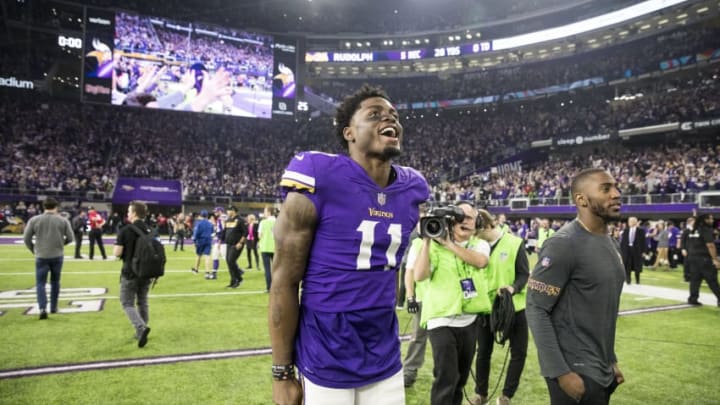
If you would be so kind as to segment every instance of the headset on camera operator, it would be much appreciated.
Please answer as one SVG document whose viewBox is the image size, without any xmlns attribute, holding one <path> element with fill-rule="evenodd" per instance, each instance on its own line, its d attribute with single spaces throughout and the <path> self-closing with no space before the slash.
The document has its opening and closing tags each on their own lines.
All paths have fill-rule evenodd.
<svg viewBox="0 0 720 405">
<path fill-rule="evenodd" d="M 491 359 L 495 341 L 503 345 L 505 340 L 510 341 L 510 360 L 502 393 L 496 404 L 509 404 L 519 385 L 527 354 L 528 338 L 528 327 L 525 312 L 526 286 L 529 276 L 529 265 L 523 239 L 503 230 L 498 222 L 497 225 L 489 212 L 481 209 L 479 213 L 479 221 L 482 225 L 478 227 L 477 236 L 489 242 L 491 247 L 487 272 L 489 300 L 494 301 L 492 313 L 480 315 L 478 321 L 478 344 L 476 360 L 476 395 L 470 403 L 474 405 L 486 404 L 489 400 L 488 390 Z"/>
<path fill-rule="evenodd" d="M 420 232 L 423 242 L 413 269 L 416 282 L 429 279 L 424 296 L 421 323 L 426 326 L 432 349 L 434 363 L 431 405 L 460 405 L 463 400 L 463 389 L 471 369 L 477 335 L 476 321 L 478 313 L 488 313 L 491 307 L 484 268 L 488 262 L 490 248 L 487 242 L 474 236 L 477 224 L 478 212 L 469 202 L 460 202 L 455 206 L 443 206 L 431 208 L 428 213 L 420 222 Z"/>
</svg>

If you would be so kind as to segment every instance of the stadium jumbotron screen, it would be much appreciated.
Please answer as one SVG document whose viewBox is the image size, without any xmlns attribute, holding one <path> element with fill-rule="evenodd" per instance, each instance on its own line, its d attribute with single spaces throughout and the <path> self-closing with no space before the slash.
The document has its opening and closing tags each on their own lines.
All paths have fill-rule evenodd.
<svg viewBox="0 0 720 405">
<path fill-rule="evenodd" d="M 276 49 L 271 36 L 230 29 L 119 12 L 113 16 L 99 12 L 97 16 L 88 9 L 85 38 L 85 55 L 83 96 L 85 100 L 130 106 L 210 113 L 270 119 L 275 105 L 287 106 L 291 102 L 290 114 L 294 106 L 294 87 L 295 55 L 279 55 L 283 63 L 274 63 Z M 273 99 L 274 93 L 286 103 L 280 103 Z"/>
</svg>

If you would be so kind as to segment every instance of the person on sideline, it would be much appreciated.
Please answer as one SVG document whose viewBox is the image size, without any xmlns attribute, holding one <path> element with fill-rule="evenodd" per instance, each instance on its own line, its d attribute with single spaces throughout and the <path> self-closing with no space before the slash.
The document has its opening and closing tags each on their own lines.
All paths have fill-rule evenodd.
<svg viewBox="0 0 720 405">
<path fill-rule="evenodd" d="M 631 284 L 632 280 L 631 273 L 635 272 L 635 282 L 639 285 L 640 275 L 643 269 L 643 257 L 646 247 L 646 242 L 645 231 L 639 225 L 637 217 L 628 217 L 628 227 L 623 230 L 620 243 L 626 274 L 626 280 L 627 284 Z"/>
<path fill-rule="evenodd" d="M 271 285 L 271 276 L 272 264 L 275 248 L 275 242 L 273 234 L 276 218 L 273 207 L 268 205 L 264 209 L 264 213 L 263 218 L 259 225 L 258 232 L 258 237 L 259 241 L 258 246 L 262 259 L 264 268 L 267 292 L 269 292 Z"/>
<path fill-rule="evenodd" d="M 144 279 L 137 277 L 131 268 L 131 262 L 135 252 L 135 245 L 139 236 L 130 225 L 120 228 L 113 251 L 114 255 L 123 261 L 120 280 L 120 302 L 135 331 L 135 337 L 138 341 L 138 347 L 142 348 L 146 345 L 150 329 L 148 325 L 149 321 L 149 312 L 148 295 L 153 279 Z M 141 202 L 133 202 L 129 204 L 127 217 L 128 222 L 149 235 L 152 231 L 145 221 L 147 213 L 147 206 Z"/>
<path fill-rule="evenodd" d="M 64 246 L 74 241 L 74 235 L 70 221 L 58 214 L 58 201 L 51 197 L 43 201 L 44 214 L 33 216 L 26 225 L 24 233 L 24 242 L 26 246 L 35 256 L 36 291 L 40 320 L 48 319 L 47 308 L 46 284 L 49 273 L 51 285 L 50 312 L 57 313 L 60 288 L 60 281 L 64 257 Z"/>
<path fill-rule="evenodd" d="M 697 306 L 703 305 L 698 301 L 699 295 L 699 290 L 703 279 L 707 282 L 708 286 L 716 297 L 718 306 L 720 306 L 720 289 L 717 272 L 720 267 L 720 261 L 714 241 L 713 228 L 714 219 L 712 214 L 704 214 L 699 216 L 694 223 L 692 231 L 688 234 L 686 243 L 687 255 L 687 263 L 690 269 L 689 278 L 689 294 L 688 303 Z"/>
<path fill-rule="evenodd" d="M 502 228 L 500 220 L 495 226 L 492 215 L 482 208 L 479 212 L 481 226 L 476 235 L 490 244 L 490 257 L 486 270 L 488 281 L 488 291 L 491 302 L 503 294 L 509 294 L 512 298 L 514 313 L 510 322 L 511 326 L 504 337 L 508 339 L 510 347 L 510 359 L 501 396 L 497 398 L 496 405 L 509 405 L 519 386 L 527 355 L 528 339 L 528 327 L 525 313 L 526 299 L 526 286 L 529 275 L 529 264 L 523 239 L 512 234 L 508 228 Z M 495 336 L 491 328 L 491 315 L 483 314 L 478 317 L 478 341 L 476 360 L 476 394 L 471 405 L 483 405 L 488 403 L 489 376 L 492 355 L 495 344 Z"/>
<path fill-rule="evenodd" d="M 434 238 L 424 237 L 420 251 L 413 267 L 414 277 L 417 282 L 428 281 L 424 294 L 421 315 L 421 326 L 425 326 L 432 349 L 434 378 L 430 395 L 430 405 L 460 405 L 464 399 L 464 388 L 472 367 L 478 332 L 477 322 L 478 314 L 491 312 L 491 304 L 488 293 L 486 268 L 490 252 L 489 243 L 475 236 L 478 213 L 470 202 L 462 201 L 457 204 L 463 215 L 452 223 L 450 231 L 443 236 Z"/>
<path fill-rule="evenodd" d="M 243 281 L 243 276 L 244 272 L 237 263 L 246 242 L 247 232 L 247 228 L 243 219 L 237 215 L 237 209 L 233 206 L 228 207 L 228 217 L 225 223 L 225 242 L 227 246 L 226 262 L 228 267 L 228 271 L 230 276 L 230 284 L 227 285 L 227 288 L 238 288 Z"/>
<path fill-rule="evenodd" d="M 398 323 L 396 312 L 397 273 L 410 233 L 418 222 L 419 205 L 429 198 L 430 190 L 423 176 L 413 169 L 393 164 L 391 160 L 400 155 L 404 133 L 398 113 L 383 90 L 365 86 L 345 99 L 338 108 L 336 116 L 336 135 L 349 153 L 338 155 L 315 152 L 301 152 L 294 156 L 281 178 L 284 202 L 274 230 L 276 244 L 269 304 L 269 323 L 272 351 L 273 402 L 283 405 L 293 404 L 394 405 L 405 403 Z M 300 375 L 299 379 L 295 372 L 296 364 Z"/>
<path fill-rule="evenodd" d="M 214 226 L 208 218 L 208 211 L 203 209 L 200 213 L 200 219 L 195 222 L 192 237 L 195 247 L 197 257 L 195 265 L 191 270 L 194 274 L 198 274 L 201 261 L 204 261 L 206 274 L 210 274 L 210 256 L 214 231 Z"/>
<path fill-rule="evenodd" d="M 615 339 L 620 297 L 625 280 L 625 272 L 618 244 L 609 237 L 607 230 L 608 223 L 616 221 L 620 218 L 620 193 L 612 176 L 606 170 L 593 168 L 581 171 L 571 181 L 571 195 L 576 207 L 577 218 L 563 226 L 553 237 L 548 239 L 539 253 L 539 258 L 528 283 L 526 315 L 537 349 L 541 373 L 546 379 L 552 405 L 577 404 L 608 404 L 612 393 L 624 380 L 615 352 Z"/>
</svg>

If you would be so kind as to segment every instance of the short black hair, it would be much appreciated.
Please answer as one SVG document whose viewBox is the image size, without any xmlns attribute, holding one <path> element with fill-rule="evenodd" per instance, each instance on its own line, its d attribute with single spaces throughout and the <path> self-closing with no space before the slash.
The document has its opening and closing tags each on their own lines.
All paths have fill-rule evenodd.
<svg viewBox="0 0 720 405">
<path fill-rule="evenodd" d="M 54 209 L 59 205 L 58 201 L 55 198 L 51 197 L 47 197 L 43 202 L 43 207 L 50 210 Z"/>
<path fill-rule="evenodd" d="M 341 104 L 337 107 L 335 116 L 336 134 L 338 138 L 345 150 L 348 150 L 348 143 L 343 134 L 344 128 L 349 126 L 352 117 L 359 108 L 360 104 L 365 100 L 369 98 L 378 97 L 383 98 L 392 103 L 392 102 L 386 92 L 379 87 L 373 87 L 367 84 L 363 84 L 361 88 L 351 95 L 345 97 Z"/>
<path fill-rule="evenodd" d="M 589 177 L 595 174 L 599 173 L 603 173 L 607 170 L 600 168 L 589 168 L 583 170 L 579 173 L 572 179 L 571 186 L 571 201 L 575 202 L 574 201 L 575 195 L 581 191 L 582 185 L 587 179 Z"/>
</svg>

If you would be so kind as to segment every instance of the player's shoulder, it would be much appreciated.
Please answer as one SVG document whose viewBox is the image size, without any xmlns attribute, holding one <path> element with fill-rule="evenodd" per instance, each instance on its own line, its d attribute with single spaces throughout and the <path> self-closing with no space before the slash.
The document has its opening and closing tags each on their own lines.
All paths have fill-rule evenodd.
<svg viewBox="0 0 720 405">
<path fill-rule="evenodd" d="M 303 151 L 295 154 L 286 168 L 282 175 L 281 182 L 281 186 L 285 189 L 293 189 L 297 191 L 303 190 L 307 190 L 314 194 L 318 178 L 326 174 L 331 174 L 336 171 L 335 164 L 342 159 L 342 155 L 333 154 L 315 151 Z"/>
<path fill-rule="evenodd" d="M 421 188 L 423 192 L 427 192 L 429 195 L 429 186 L 424 176 L 417 170 L 411 167 L 404 166 L 398 165 L 393 165 L 397 175 L 398 183 L 406 185 L 410 187 L 416 187 Z"/>
</svg>

